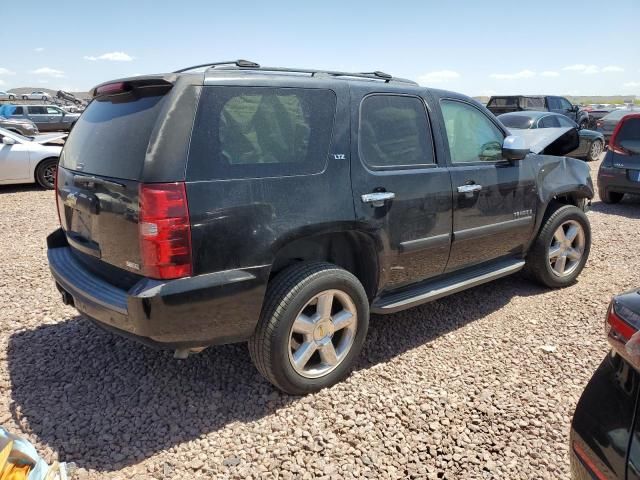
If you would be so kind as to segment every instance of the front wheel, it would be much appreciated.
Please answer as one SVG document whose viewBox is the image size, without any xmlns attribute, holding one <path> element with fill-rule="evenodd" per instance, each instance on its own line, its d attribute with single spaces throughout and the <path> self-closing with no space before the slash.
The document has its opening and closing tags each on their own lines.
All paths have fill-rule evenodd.
<svg viewBox="0 0 640 480">
<path fill-rule="evenodd" d="M 546 215 L 542 227 L 527 256 L 526 269 L 534 279 L 546 286 L 554 288 L 568 286 L 574 282 L 583 269 L 589 255 L 591 244 L 591 232 L 589 220 L 583 211 L 572 205 L 559 205 Z"/>
<path fill-rule="evenodd" d="M 587 161 L 595 161 L 599 159 L 601 152 L 602 154 L 603 148 L 604 146 L 602 141 L 600 140 L 595 140 L 591 145 L 587 158 Z"/>
<path fill-rule="evenodd" d="M 53 189 L 55 185 L 55 181 L 56 171 L 58 163 L 58 159 L 52 158 L 54 159 L 47 159 L 43 161 L 38 165 L 36 169 L 35 176 L 37 182 L 42 188 L 47 189 Z"/>
<path fill-rule="evenodd" d="M 15 100 L 15 96 L 13 95 L 9 95 L 8 99 L 11 100 Z"/>
<path fill-rule="evenodd" d="M 28 96 L 24 95 L 22 97 L 23 100 L 28 100 L 29 98 Z"/>
<path fill-rule="evenodd" d="M 278 274 L 268 287 L 262 314 L 253 337 L 249 341 L 249 349 L 253 362 L 262 375 L 282 391 L 296 395 L 307 394 L 335 384 L 347 376 L 362 347 L 367 332 L 369 319 L 369 304 L 365 291 L 358 279 L 350 273 L 332 264 L 319 262 L 294 265 Z"/>
</svg>

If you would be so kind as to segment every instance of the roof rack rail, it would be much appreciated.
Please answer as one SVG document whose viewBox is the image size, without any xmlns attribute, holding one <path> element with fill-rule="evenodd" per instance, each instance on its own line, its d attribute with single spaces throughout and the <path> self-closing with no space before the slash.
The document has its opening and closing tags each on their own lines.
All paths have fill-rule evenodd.
<svg viewBox="0 0 640 480">
<path fill-rule="evenodd" d="M 241 68 L 260 68 L 259 64 L 248 60 L 238 59 L 238 60 L 219 62 L 214 62 L 196 65 L 180 69 L 171 73 L 183 73 L 200 68 L 207 67 L 212 68 L 223 65 L 228 66 L 234 66 Z"/>
<path fill-rule="evenodd" d="M 417 82 L 408 79 L 398 78 L 384 72 L 378 71 L 353 73 L 355 72 L 348 72 L 324 70 L 276 67 L 264 67 L 255 62 L 239 59 L 238 60 L 219 62 L 214 62 L 196 65 L 174 71 L 173 73 L 183 73 L 200 68 L 214 68 L 219 66 L 234 67 L 244 70 L 246 69 L 269 72 L 295 73 L 308 74 L 312 77 L 316 75 L 324 75 L 336 77 L 344 77 L 363 78 L 377 80 L 382 80 L 388 83 L 392 81 L 414 85 L 418 85 Z"/>
</svg>

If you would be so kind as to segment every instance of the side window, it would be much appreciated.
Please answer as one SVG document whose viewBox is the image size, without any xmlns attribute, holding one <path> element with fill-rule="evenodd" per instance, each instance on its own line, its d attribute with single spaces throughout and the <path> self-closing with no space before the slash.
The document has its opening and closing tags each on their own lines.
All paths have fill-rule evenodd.
<svg viewBox="0 0 640 480">
<path fill-rule="evenodd" d="M 560 126 L 563 127 L 567 127 L 576 128 L 577 124 L 570 119 L 565 116 L 561 116 L 559 117 L 555 117 L 558 121 Z"/>
<path fill-rule="evenodd" d="M 548 108 L 551 110 L 559 110 L 562 108 L 558 98 L 556 97 L 548 97 Z"/>
<path fill-rule="evenodd" d="M 553 115 L 549 115 L 540 119 L 538 122 L 538 128 L 555 128 L 560 127 L 560 123 L 558 117 L 557 117 Z"/>
<path fill-rule="evenodd" d="M 47 114 L 52 115 L 60 115 L 62 112 L 58 109 L 54 107 L 47 107 L 46 106 Z"/>
<path fill-rule="evenodd" d="M 572 107 L 571 103 L 566 99 L 564 98 L 559 98 L 559 101 L 561 106 L 560 108 L 564 110 L 570 110 Z"/>
<path fill-rule="evenodd" d="M 14 110 L 12 114 L 13 115 L 23 115 L 24 113 L 24 108 L 21 106 L 15 106 Z"/>
<path fill-rule="evenodd" d="M 372 95 L 367 97 L 362 101 L 360 113 L 359 140 L 359 150 L 361 158 L 368 166 L 375 168 L 415 166 L 434 164 L 434 157 L 432 141 L 425 105 L 421 99 L 414 97 L 395 95 Z"/>
<path fill-rule="evenodd" d="M 28 110 L 30 114 L 36 114 L 40 115 L 41 114 L 43 115 L 47 113 L 46 109 L 45 107 L 37 106 L 30 106 L 29 105 Z"/>
<path fill-rule="evenodd" d="M 452 162 L 456 164 L 483 161 L 502 161 L 502 148 L 504 137 L 503 133 L 498 128 L 487 116 L 475 108 L 465 103 L 449 100 L 442 100 L 441 105 Z"/>
<path fill-rule="evenodd" d="M 320 173 L 326 167 L 336 107 L 336 97 L 334 91 L 320 89 L 253 87 L 212 87 L 204 87 L 193 131 L 188 166 L 188 177 L 193 180 L 253 178 Z"/>
</svg>

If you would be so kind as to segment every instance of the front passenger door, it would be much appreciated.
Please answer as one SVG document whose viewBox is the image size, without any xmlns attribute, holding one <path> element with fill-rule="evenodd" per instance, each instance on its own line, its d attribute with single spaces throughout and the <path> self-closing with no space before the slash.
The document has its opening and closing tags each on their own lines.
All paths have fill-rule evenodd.
<svg viewBox="0 0 640 480">
<path fill-rule="evenodd" d="M 62 110 L 56 107 L 52 107 L 48 106 L 47 108 L 46 106 L 48 118 L 51 130 L 63 130 L 63 118 L 64 114 L 63 114 Z"/>
<path fill-rule="evenodd" d="M 532 234 L 536 204 L 536 191 L 533 170 L 526 160 L 510 162 L 502 158 L 502 145 L 506 134 L 491 118 L 474 105 L 458 99 L 442 99 L 441 107 L 449 150 L 449 158 L 454 200 L 453 223 L 453 243 L 446 271 L 452 271 L 506 256 L 513 256 L 523 252 L 523 248 Z"/>
</svg>

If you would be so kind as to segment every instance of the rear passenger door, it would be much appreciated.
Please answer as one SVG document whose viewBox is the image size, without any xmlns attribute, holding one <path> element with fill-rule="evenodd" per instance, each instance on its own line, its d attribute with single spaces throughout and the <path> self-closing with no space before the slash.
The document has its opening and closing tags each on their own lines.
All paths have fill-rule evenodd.
<svg viewBox="0 0 640 480">
<path fill-rule="evenodd" d="M 475 105 L 462 99 L 442 98 L 440 103 L 448 147 L 453 193 L 453 241 L 447 271 L 451 271 L 507 256 L 513 256 L 523 253 L 524 245 L 529 240 L 533 230 L 536 204 L 536 193 L 533 169 L 527 162 L 527 158 L 521 161 L 510 162 L 502 158 L 502 145 L 506 134 L 493 119 Z"/>
<path fill-rule="evenodd" d="M 49 121 L 46 107 L 42 106 L 27 106 L 29 117 L 38 127 L 39 131 L 50 131 L 51 127 Z"/>
<path fill-rule="evenodd" d="M 391 290 L 443 273 L 449 253 L 451 238 L 451 183 L 446 164 L 440 163 L 435 154 L 432 130 L 426 101 L 417 87 L 414 94 L 398 93 L 380 93 L 359 85 L 351 85 L 352 112 L 351 163 L 354 202 L 357 221 L 378 238 L 380 254 L 380 290 Z"/>
</svg>

